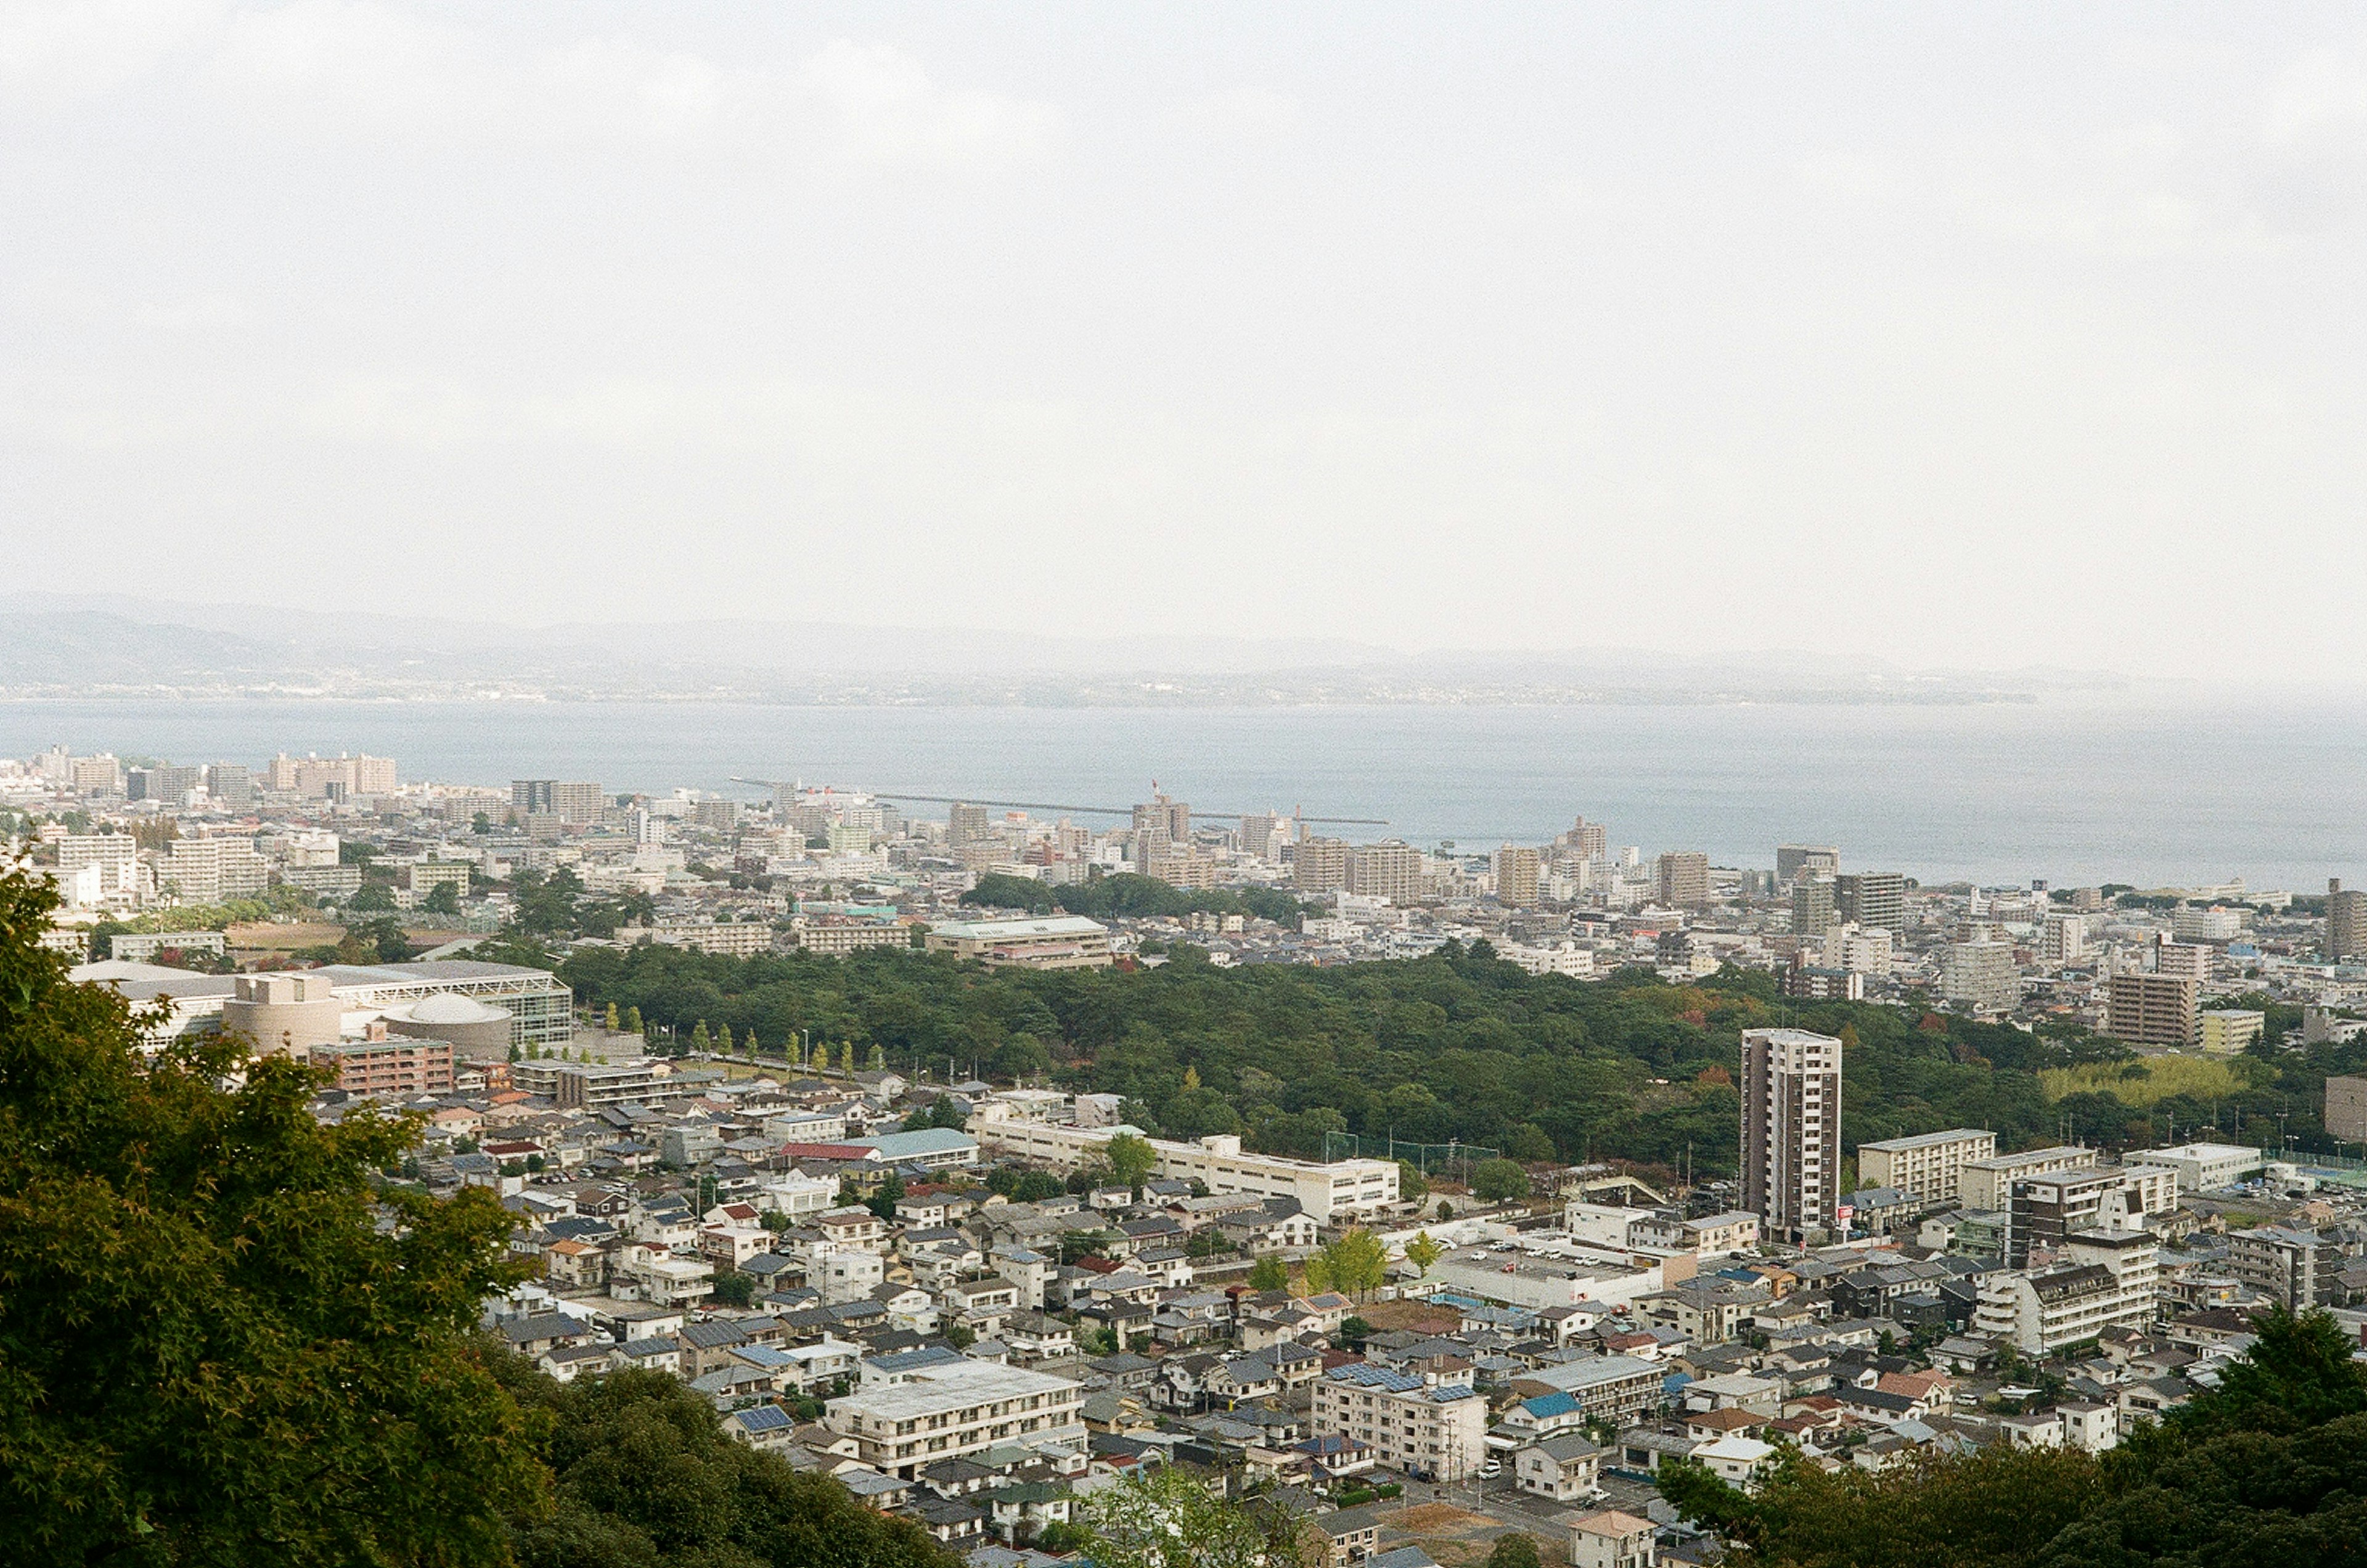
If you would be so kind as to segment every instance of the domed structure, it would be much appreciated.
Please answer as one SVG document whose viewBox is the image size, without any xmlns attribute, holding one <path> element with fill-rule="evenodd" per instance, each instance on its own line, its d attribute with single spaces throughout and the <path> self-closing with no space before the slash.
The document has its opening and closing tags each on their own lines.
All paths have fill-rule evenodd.
<svg viewBox="0 0 2367 1568">
<path fill-rule="evenodd" d="M 515 1036 L 514 1017 L 508 1010 L 461 995 L 443 992 L 389 1009 L 383 1018 L 389 1032 L 404 1036 L 445 1041 L 454 1046 L 457 1057 L 481 1062 L 505 1061 Z"/>
</svg>

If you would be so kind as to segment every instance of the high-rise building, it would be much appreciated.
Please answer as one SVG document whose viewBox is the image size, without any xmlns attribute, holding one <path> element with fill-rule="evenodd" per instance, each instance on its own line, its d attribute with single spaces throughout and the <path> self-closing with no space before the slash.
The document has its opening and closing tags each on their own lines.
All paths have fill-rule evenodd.
<svg viewBox="0 0 2367 1568">
<path fill-rule="evenodd" d="M 569 824 L 598 823 L 601 819 L 607 802 L 599 784 L 593 782 L 549 780 L 514 780 L 512 786 L 512 810 L 520 818 L 549 815 Z"/>
<path fill-rule="evenodd" d="M 1799 873 L 1789 883 L 1794 933 L 1806 942 L 1819 939 L 1837 923 L 1833 879 L 1831 874 L 1811 870 Z"/>
<path fill-rule="evenodd" d="M 956 801 L 949 808 L 947 840 L 948 848 L 957 853 L 972 844 L 983 842 L 992 837 L 990 809 L 984 806 Z"/>
<path fill-rule="evenodd" d="M 1775 883 L 1779 889 L 1790 886 L 1804 871 L 1818 871 L 1838 874 L 1839 867 L 1838 849 L 1829 846 L 1782 845 L 1776 851 Z"/>
<path fill-rule="evenodd" d="M 2322 1125 L 2330 1136 L 2341 1142 L 2367 1142 L 2367 1076 L 2330 1076 L 2325 1081 L 2325 1101 Z"/>
<path fill-rule="evenodd" d="M 2157 942 L 2155 950 L 2155 973 L 2184 976 L 2192 979 L 2200 986 L 2208 984 L 2214 950 L 2203 945 L 2171 942 Z"/>
<path fill-rule="evenodd" d="M 2047 963 L 2056 964 L 2069 964 L 2078 961 L 2085 952 L 2087 927 L 2086 918 L 2078 913 L 2057 911 L 2046 915 L 2044 935 L 2043 953 Z"/>
<path fill-rule="evenodd" d="M 1761 1216 L 1763 1230 L 1796 1241 L 1834 1225 L 1839 1193 L 1843 1043 L 1836 1038 L 1794 1028 L 1745 1030 L 1741 1038 L 1740 1157 L 1742 1186 L 1741 1207 Z"/>
<path fill-rule="evenodd" d="M 1962 1007 L 1985 1011 L 2009 1011 L 2021 1000 L 2021 986 L 2010 944 L 1996 941 L 1969 941 L 1951 944 L 1943 953 L 1940 976 L 1940 991 L 1944 999 Z"/>
<path fill-rule="evenodd" d="M 124 773 L 119 759 L 108 753 L 101 753 L 94 756 L 73 758 L 67 762 L 68 781 L 77 792 L 93 795 L 119 793 L 124 787 Z"/>
<path fill-rule="evenodd" d="M 1239 842 L 1241 852 L 1258 859 L 1270 861 L 1275 858 L 1280 843 L 1289 841 L 1292 818 L 1272 812 L 1244 816 L 1240 819 Z"/>
<path fill-rule="evenodd" d="M 1293 849 L 1294 886 L 1297 891 L 1317 893 L 1339 891 L 1347 887 L 1347 861 L 1349 846 L 1343 840 L 1311 836 L 1297 842 Z"/>
<path fill-rule="evenodd" d="M 2326 903 L 2326 927 L 2325 956 L 2338 961 L 2367 955 L 2367 891 L 2343 888 L 2339 879 L 2329 879 Z"/>
<path fill-rule="evenodd" d="M 2134 1044 L 2184 1048 L 2196 1043 L 2199 1026 L 2199 983 L 2190 976 L 2136 972 L 2113 975 L 2108 981 L 2103 1032 L 2107 1035 Z"/>
<path fill-rule="evenodd" d="M 2068 1235 L 2089 1230 L 2124 1231 L 2135 1229 L 2144 1216 L 2175 1210 L 2178 1200 L 2176 1171 L 2161 1166 L 2125 1165 L 2059 1171 L 2013 1181 L 2004 1208 L 2008 1215 L 2006 1262 L 2010 1269 L 2028 1268 L 2033 1248 L 2058 1249 Z"/>
<path fill-rule="evenodd" d="M 232 808 L 252 806 L 255 798 L 254 780 L 250 769 L 241 764 L 217 763 L 205 769 L 205 783 L 210 799 L 217 805 Z"/>
<path fill-rule="evenodd" d="M 736 829 L 739 824 L 741 803 L 731 799 L 718 798 L 698 800 L 693 807 L 693 824 L 702 829 L 727 834 Z"/>
<path fill-rule="evenodd" d="M 169 806 L 178 805 L 183 797 L 203 783 L 203 770 L 198 767 L 160 764 L 153 767 L 130 769 L 126 775 L 126 792 L 128 799 L 158 801 Z"/>
<path fill-rule="evenodd" d="M 140 891 L 140 872 L 135 840 L 124 834 L 69 835 L 57 840 L 60 883 L 72 886 L 71 880 L 86 867 L 97 867 L 93 899 L 135 898 Z"/>
<path fill-rule="evenodd" d="M 1710 902 L 1709 861 L 1706 853 L 1696 852 L 1672 852 L 1660 854 L 1656 861 L 1656 901 L 1665 908 L 1690 909 L 1706 908 Z"/>
<path fill-rule="evenodd" d="M 1423 891 L 1421 852 L 1396 839 L 1375 843 L 1349 846 L 1346 852 L 1345 888 L 1352 894 L 1384 898 L 1401 908 L 1419 902 Z"/>
<path fill-rule="evenodd" d="M 1835 880 L 1836 910 L 1840 920 L 1898 931 L 1904 928 L 1905 877 L 1898 873 L 1839 874 Z"/>
<path fill-rule="evenodd" d="M 1577 860 L 1589 863 L 1606 861 L 1609 857 L 1606 824 L 1590 823 L 1582 816 L 1576 818 L 1573 828 L 1558 839 L 1557 847 L 1565 850 Z"/>
<path fill-rule="evenodd" d="M 1542 859 L 1540 852 L 1535 847 L 1506 844 L 1496 852 L 1494 864 L 1498 899 L 1503 904 L 1518 907 L 1531 906 L 1538 902 Z"/>
</svg>

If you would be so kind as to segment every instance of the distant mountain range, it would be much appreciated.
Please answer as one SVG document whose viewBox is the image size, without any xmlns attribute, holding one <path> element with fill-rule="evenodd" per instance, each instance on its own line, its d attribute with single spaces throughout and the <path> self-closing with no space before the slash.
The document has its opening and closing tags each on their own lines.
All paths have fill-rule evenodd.
<svg viewBox="0 0 2367 1568">
<path fill-rule="evenodd" d="M 1682 657 L 1604 649 L 1550 653 L 1462 650 L 1413 654 L 1372 644 L 1292 638 L 1082 637 L 974 630 L 739 620 L 517 626 L 365 613 L 324 613 L 252 605 L 187 604 L 110 595 L 0 594 L 0 698 L 142 696 L 419 697 L 536 696 L 557 700 L 707 700 L 837 705 L 1143 705 L 1825 702 L 1860 704 L 1953 704 L 2035 701 L 2045 695 L 2125 690 L 2132 682 L 2111 673 L 2033 668 L 2009 671 L 1916 671 L 1789 651 Z"/>
</svg>

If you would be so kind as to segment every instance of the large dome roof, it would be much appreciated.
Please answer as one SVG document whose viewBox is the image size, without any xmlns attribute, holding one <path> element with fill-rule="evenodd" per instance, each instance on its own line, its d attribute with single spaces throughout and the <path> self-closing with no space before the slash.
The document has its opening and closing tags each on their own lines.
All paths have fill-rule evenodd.
<svg viewBox="0 0 2367 1568">
<path fill-rule="evenodd" d="M 418 1023 L 456 1025 L 486 1023 L 508 1020 L 512 1015 L 505 1010 L 486 1004 L 462 995 L 447 993 L 425 998 L 411 1006 L 408 1010 L 409 1020 Z"/>
</svg>

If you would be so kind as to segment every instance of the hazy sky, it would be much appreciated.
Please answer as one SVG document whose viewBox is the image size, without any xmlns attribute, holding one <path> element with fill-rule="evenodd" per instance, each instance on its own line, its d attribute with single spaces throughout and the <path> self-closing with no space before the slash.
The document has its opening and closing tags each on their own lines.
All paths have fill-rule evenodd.
<svg viewBox="0 0 2367 1568">
<path fill-rule="evenodd" d="M 0 7 L 0 581 L 543 620 L 703 615 L 1355 637 L 1400 645 L 1830 649 L 1919 663 L 2055 663 L 2226 674 L 2367 674 L 2359 623 L 2367 564 L 2367 13 L 2355 6 L 957 6 L 85 3 Z"/>
</svg>

